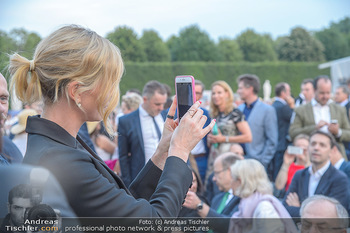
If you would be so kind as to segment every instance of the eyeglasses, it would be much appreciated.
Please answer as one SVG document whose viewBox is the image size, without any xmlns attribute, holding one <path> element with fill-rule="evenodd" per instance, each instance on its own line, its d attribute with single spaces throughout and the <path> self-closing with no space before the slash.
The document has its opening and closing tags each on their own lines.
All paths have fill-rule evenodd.
<svg viewBox="0 0 350 233">
<path fill-rule="evenodd" d="M 214 176 L 215 176 L 227 170 L 229 168 L 225 168 L 227 169 L 224 169 L 220 171 L 214 171 Z"/>
<path fill-rule="evenodd" d="M 334 232 L 334 233 L 344 229 L 345 228 L 337 227 L 331 227 L 326 223 L 318 223 L 320 224 L 310 222 L 303 219 L 301 223 L 300 221 L 297 225 L 299 230 L 300 228 L 301 232 L 302 233 L 309 233 L 313 226 L 315 232 L 324 233 Z"/>
</svg>

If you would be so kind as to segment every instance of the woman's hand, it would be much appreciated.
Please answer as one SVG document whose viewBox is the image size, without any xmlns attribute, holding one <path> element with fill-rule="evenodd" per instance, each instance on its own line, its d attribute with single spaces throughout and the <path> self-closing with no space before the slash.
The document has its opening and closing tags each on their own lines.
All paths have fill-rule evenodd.
<svg viewBox="0 0 350 233">
<path fill-rule="evenodd" d="M 223 136 L 219 128 L 218 130 L 218 134 L 216 135 L 211 134 L 213 133 L 208 134 L 207 139 L 210 144 L 218 143 L 222 143 L 225 142 L 226 138 L 227 137 Z"/>
<path fill-rule="evenodd" d="M 289 154 L 287 149 L 284 154 L 283 160 L 284 164 L 286 164 L 288 167 L 295 161 L 296 155 L 292 154 Z"/>
<path fill-rule="evenodd" d="M 172 136 L 175 129 L 178 125 L 179 124 L 178 119 L 174 120 L 167 117 L 166 118 L 162 134 L 158 147 L 160 153 L 167 153 L 169 149 L 170 145 L 170 141 Z M 167 116 L 169 116 L 174 117 L 176 109 L 177 104 L 177 100 L 176 97 L 175 97 L 171 106 L 169 109 Z"/>
<path fill-rule="evenodd" d="M 207 117 L 203 115 L 203 110 L 199 109 L 200 103 L 198 100 L 187 112 L 183 117 L 177 128 L 175 130 L 170 141 L 169 156 L 175 156 L 180 158 L 187 162 L 188 158 L 190 152 L 206 134 L 211 131 L 214 125 L 216 120 L 214 119 L 207 127 L 203 129 L 204 124 L 206 123 Z"/>
<path fill-rule="evenodd" d="M 166 117 L 163 130 L 162 135 L 155 153 L 152 157 L 151 159 L 154 164 L 161 169 L 163 169 L 167 158 L 170 145 L 170 141 L 172 137 L 173 133 L 175 129 L 178 125 L 178 119 L 175 120 L 170 118 Z M 169 109 L 167 116 L 169 116 L 173 117 L 175 114 L 177 104 L 177 100 L 176 97 L 175 97 L 170 108 Z"/>
</svg>

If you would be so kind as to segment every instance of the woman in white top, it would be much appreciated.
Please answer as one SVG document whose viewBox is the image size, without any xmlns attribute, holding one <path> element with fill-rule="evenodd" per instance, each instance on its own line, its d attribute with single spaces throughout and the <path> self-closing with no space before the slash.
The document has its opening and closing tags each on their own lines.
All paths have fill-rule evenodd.
<svg viewBox="0 0 350 233">
<path fill-rule="evenodd" d="M 229 232 L 289 232 L 297 232 L 296 228 L 288 212 L 278 199 L 272 195 L 272 185 L 269 180 L 264 167 L 259 161 L 253 159 L 239 160 L 233 165 L 231 166 L 232 182 L 232 187 L 235 195 L 241 197 L 238 211 L 233 214 L 230 223 Z"/>
</svg>

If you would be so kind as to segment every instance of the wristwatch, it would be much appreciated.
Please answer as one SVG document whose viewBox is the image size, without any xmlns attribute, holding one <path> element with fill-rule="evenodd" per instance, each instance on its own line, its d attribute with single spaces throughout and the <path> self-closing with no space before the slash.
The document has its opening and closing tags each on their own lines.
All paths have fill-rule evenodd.
<svg viewBox="0 0 350 233">
<path fill-rule="evenodd" d="M 197 205 L 196 210 L 202 210 L 203 208 L 203 201 L 202 201 Z"/>
</svg>

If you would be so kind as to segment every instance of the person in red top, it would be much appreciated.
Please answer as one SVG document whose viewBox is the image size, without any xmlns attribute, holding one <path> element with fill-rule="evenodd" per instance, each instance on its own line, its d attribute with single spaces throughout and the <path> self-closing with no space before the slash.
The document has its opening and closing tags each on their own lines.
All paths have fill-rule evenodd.
<svg viewBox="0 0 350 233">
<path fill-rule="evenodd" d="M 287 191 L 294 175 L 296 171 L 303 169 L 310 165 L 310 161 L 308 151 L 307 149 L 309 144 L 309 136 L 304 134 L 300 134 L 294 138 L 293 145 L 299 147 L 303 149 L 303 154 L 289 154 L 287 149 L 285 152 L 282 166 L 276 178 L 275 183 L 275 195 L 278 196 L 283 193 Z"/>
</svg>

